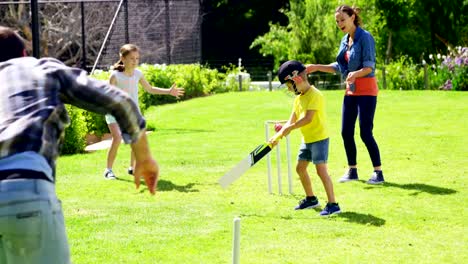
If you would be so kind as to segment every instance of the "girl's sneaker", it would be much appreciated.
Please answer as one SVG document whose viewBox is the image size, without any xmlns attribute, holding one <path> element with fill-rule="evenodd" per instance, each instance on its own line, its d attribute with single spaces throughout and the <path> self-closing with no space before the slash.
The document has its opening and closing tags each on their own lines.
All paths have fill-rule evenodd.
<svg viewBox="0 0 468 264">
<path fill-rule="evenodd" d="M 340 207 L 339 207 L 338 203 L 327 203 L 327 204 L 323 210 L 321 211 L 320 216 L 329 216 L 329 215 L 341 213 Z"/>
<path fill-rule="evenodd" d="M 311 198 L 307 198 L 307 197 L 300 201 L 298 206 L 295 207 L 295 210 L 310 209 L 320 206 L 318 199 L 314 196 Z"/>
<path fill-rule="evenodd" d="M 118 179 L 117 178 L 111 169 L 105 169 L 104 174 L 105 179 L 112 180 Z"/>
</svg>

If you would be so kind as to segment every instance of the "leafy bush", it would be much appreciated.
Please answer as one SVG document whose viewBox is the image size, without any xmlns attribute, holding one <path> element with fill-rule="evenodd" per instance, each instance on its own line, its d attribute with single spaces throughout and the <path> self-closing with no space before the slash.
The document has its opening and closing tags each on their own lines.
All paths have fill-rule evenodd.
<svg viewBox="0 0 468 264">
<path fill-rule="evenodd" d="M 453 90 L 466 91 L 468 91 L 468 62 L 466 58 L 465 57 L 464 63 L 465 63 L 463 67 L 455 67 L 454 71 L 453 72 L 452 84 Z"/>
<path fill-rule="evenodd" d="M 397 60 L 390 63 L 385 66 L 385 70 L 386 78 L 387 89 L 394 90 L 405 90 L 424 89 L 424 73 L 423 68 L 413 63 L 412 59 L 407 56 L 402 56 Z M 378 71 L 378 75 L 379 83 L 383 81 L 382 71 Z M 378 86 L 383 88 L 383 84 Z"/>
<path fill-rule="evenodd" d="M 225 79 L 225 89 L 228 91 L 238 91 L 240 90 L 239 83 L 239 76 L 241 76 L 242 80 L 241 87 L 243 91 L 248 90 L 250 90 L 249 89 L 251 85 L 251 81 L 250 74 L 245 71 L 243 67 L 239 68 L 240 67 L 233 65 L 235 64 L 231 64 L 228 66 L 224 66 L 222 67 L 225 72 L 226 70 Z"/>
<path fill-rule="evenodd" d="M 96 113 L 83 110 L 83 115 L 86 122 L 87 134 L 94 134 L 98 136 L 101 136 L 106 133 L 109 133 L 108 127 L 106 122 L 105 121 L 105 116 L 101 114 Z M 93 72 L 93 73 L 90 77 L 100 80 L 108 82 L 108 81 L 110 77 L 110 72 L 108 71 L 97 70 Z"/>
<path fill-rule="evenodd" d="M 341 74 L 332 74 L 328 73 L 314 72 L 315 73 L 308 74 L 308 82 L 321 90 L 332 90 L 345 88 L 343 83 L 344 83 L 342 79 Z"/>
<path fill-rule="evenodd" d="M 108 81 L 110 77 L 110 71 L 96 70 L 95 70 L 92 75 L 89 76 L 95 79 L 106 81 Z"/>
<path fill-rule="evenodd" d="M 106 133 L 109 133 L 109 130 L 107 124 L 105 120 L 105 116 L 101 114 L 99 114 L 92 112 L 87 111 L 83 110 L 83 116 L 85 120 L 86 124 L 87 134 L 94 134 L 99 137 Z"/>
<path fill-rule="evenodd" d="M 238 85 L 226 86 L 226 76 L 235 72 L 234 67 L 226 68 L 226 74 L 197 64 L 189 64 L 187 65 L 143 65 L 140 67 L 149 83 L 153 86 L 167 88 L 171 87 L 173 83 L 185 88 L 185 95 L 181 98 L 182 100 L 211 94 L 237 90 Z M 69 154 L 83 152 L 86 144 L 85 137 L 88 134 L 94 134 L 98 136 L 108 133 L 108 129 L 104 115 L 94 113 L 72 106 L 68 105 L 66 106 L 71 122 L 70 126 L 65 129 L 65 136 L 61 151 L 62 154 Z M 175 97 L 164 95 L 153 95 L 146 92 L 142 89 L 139 89 L 139 95 L 140 107 L 142 112 L 152 105 L 176 102 Z M 100 80 L 108 81 L 111 73 L 107 71 L 96 70 L 90 77 Z M 246 84 L 246 87 L 250 86 Z"/>
<path fill-rule="evenodd" d="M 435 56 L 431 54 L 429 57 L 431 64 L 431 72 L 430 76 L 433 88 L 436 88 L 446 90 L 451 90 L 468 91 L 468 47 L 457 47 L 454 49 L 448 49 L 448 55 L 442 55 L 438 54 Z"/>
<path fill-rule="evenodd" d="M 66 105 L 67 112 L 70 118 L 70 125 L 65 129 L 65 133 L 64 140 L 61 147 L 61 154 L 70 154 L 83 152 L 86 144 L 85 139 L 87 132 L 87 128 L 86 121 L 83 114 L 85 111 L 79 108 L 70 105 Z"/>
<path fill-rule="evenodd" d="M 181 100 L 184 100 L 216 93 L 220 93 L 234 90 L 233 88 L 225 85 L 226 74 L 214 69 L 210 69 L 199 64 L 163 65 L 155 65 L 143 64 L 140 68 L 144 74 L 148 82 L 155 87 L 170 88 L 174 82 L 178 87 L 182 87 L 185 89 L 185 93 Z M 144 111 L 152 105 L 159 105 L 167 103 L 172 103 L 178 101 L 175 97 L 164 95 L 153 95 L 148 93 L 143 89 L 139 89 L 139 94 L 140 108 Z"/>
</svg>

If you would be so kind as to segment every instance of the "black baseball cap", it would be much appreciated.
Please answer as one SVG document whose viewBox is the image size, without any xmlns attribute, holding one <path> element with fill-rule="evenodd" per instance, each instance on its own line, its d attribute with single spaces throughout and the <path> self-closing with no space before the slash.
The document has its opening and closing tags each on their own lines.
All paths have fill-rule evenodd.
<svg viewBox="0 0 468 264">
<path fill-rule="evenodd" d="M 289 80 L 290 80 L 294 77 L 299 74 L 307 68 L 300 62 L 293 60 L 289 60 L 281 65 L 278 71 L 278 77 L 281 84 L 287 83 L 285 82 Z"/>
</svg>

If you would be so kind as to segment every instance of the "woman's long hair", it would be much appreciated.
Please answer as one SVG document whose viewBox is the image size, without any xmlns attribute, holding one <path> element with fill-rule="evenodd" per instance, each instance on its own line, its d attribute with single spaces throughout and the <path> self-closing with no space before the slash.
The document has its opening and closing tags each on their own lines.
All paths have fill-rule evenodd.
<svg viewBox="0 0 468 264">
<path fill-rule="evenodd" d="M 338 7 L 337 7 L 335 11 L 335 13 L 340 12 L 348 14 L 349 18 L 350 17 L 354 14 L 355 15 L 354 24 L 356 27 L 361 26 L 362 22 L 361 18 L 359 16 L 361 9 L 357 7 L 351 7 L 347 5 L 342 5 Z"/>
</svg>

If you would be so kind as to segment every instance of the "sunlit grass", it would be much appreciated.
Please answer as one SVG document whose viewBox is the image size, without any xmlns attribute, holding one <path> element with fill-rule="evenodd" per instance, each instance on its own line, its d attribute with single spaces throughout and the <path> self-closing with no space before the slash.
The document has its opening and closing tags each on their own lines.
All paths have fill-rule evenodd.
<svg viewBox="0 0 468 264">
<path fill-rule="evenodd" d="M 217 180 L 265 139 L 264 120 L 287 119 L 291 110 L 292 97 L 283 92 L 246 92 L 223 94 L 150 108 L 145 114 L 149 123 L 157 129 L 149 137 L 152 150 L 161 167 L 161 178 L 156 196 L 152 197 L 145 188 L 135 190 L 132 178 L 126 175 L 129 156 L 129 146 L 121 147 L 114 170 L 120 180 L 107 182 L 102 175 L 107 151 L 59 158 L 57 188 L 63 204 L 73 263 L 229 263 L 231 259 L 232 221 L 235 216 L 241 217 L 241 263 L 461 263 L 468 258 L 467 245 L 466 203 L 467 199 L 468 130 L 466 114 L 468 109 L 468 93 L 428 91 L 384 91 L 379 95 L 374 132 L 380 147 L 384 171 L 387 183 L 382 186 L 369 186 L 362 181 L 343 184 L 336 183 L 346 167 L 346 160 L 340 134 L 340 118 L 343 91 L 325 91 L 331 137 L 329 163 L 329 171 L 335 183 L 335 193 L 344 213 L 336 217 L 320 218 L 315 210 L 294 212 L 293 208 L 304 194 L 294 174 L 294 195 L 287 194 L 287 179 L 283 177 L 283 195 L 268 193 L 265 161 L 260 162 L 226 190 L 220 189 Z M 367 180 L 372 169 L 369 157 L 356 131 L 360 179 Z M 322 185 L 311 167 L 313 187 L 323 205 L 326 198 Z M 301 136 L 297 130 L 291 136 L 291 148 L 294 161 Z M 284 177 L 286 174 L 286 163 L 283 159 Z"/>
</svg>

